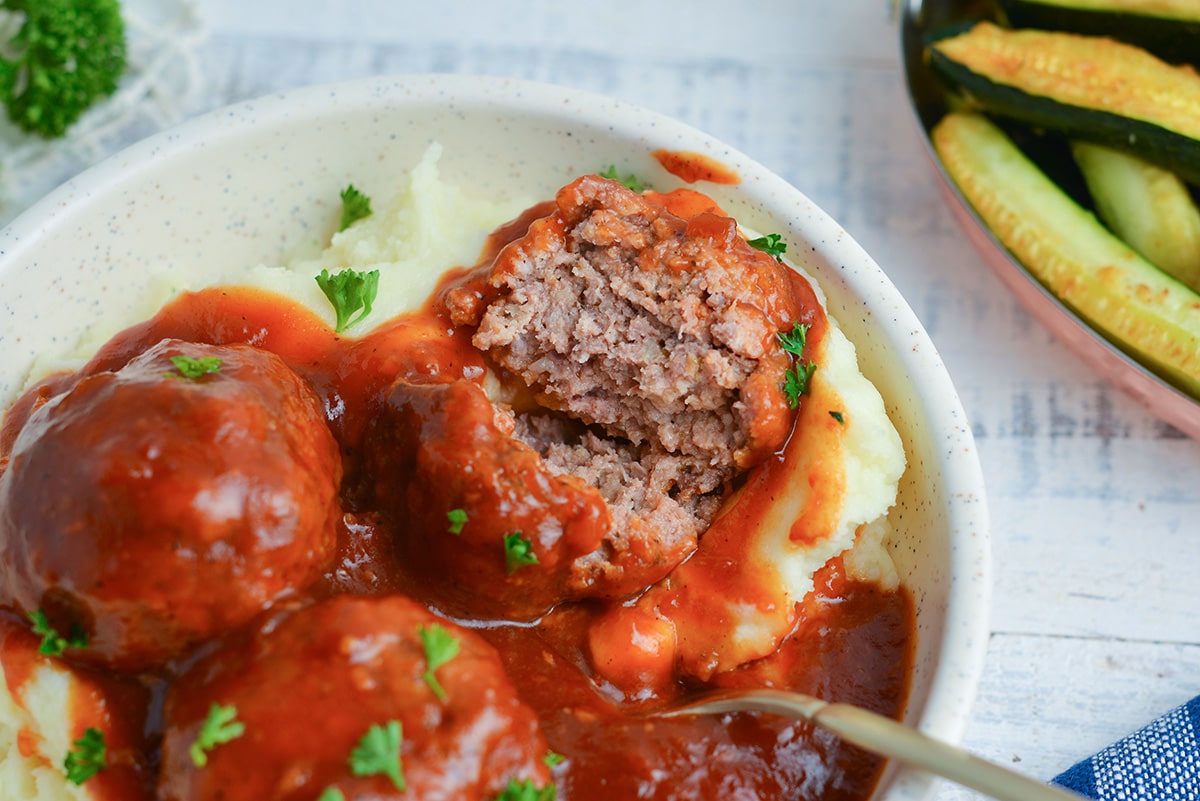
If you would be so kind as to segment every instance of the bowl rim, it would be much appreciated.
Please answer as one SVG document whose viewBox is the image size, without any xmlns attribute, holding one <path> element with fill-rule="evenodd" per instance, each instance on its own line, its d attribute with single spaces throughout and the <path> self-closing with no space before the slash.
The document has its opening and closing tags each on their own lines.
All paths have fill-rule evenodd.
<svg viewBox="0 0 1200 801">
<path fill-rule="evenodd" d="M 930 442 L 937 441 L 950 533 L 948 608 L 954 612 L 939 633 L 939 653 L 953 654 L 953 664 L 943 658 L 930 670 L 929 689 L 918 717 L 912 718 L 911 699 L 906 717 L 927 733 L 954 743 L 963 738 L 982 676 L 990 632 L 992 557 L 982 468 L 961 399 L 937 350 L 918 318 L 876 261 L 825 212 L 781 176 L 713 136 L 665 114 L 604 95 L 559 84 L 474 74 L 419 73 L 375 76 L 286 89 L 210 110 L 126 147 L 65 182 L 0 229 L 0 275 L 11 256 L 36 245 L 39 236 L 69 221 L 73 213 L 123 182 L 196 149 L 234 139 L 264 123 L 303 120 L 379 102 L 433 102 L 452 93 L 456 106 L 500 108 L 561 116 L 569 106 L 572 120 L 598 125 L 631 142 L 669 140 L 672 133 L 691 143 L 706 143 L 712 154 L 726 154 L 737 162 L 743 191 L 769 216 L 791 217 L 778 198 L 800 199 L 819 226 L 842 234 L 823 242 L 831 263 L 865 265 L 877 303 L 887 311 L 887 329 L 904 333 L 904 347 L 894 347 L 913 383 L 917 398 L 931 425 Z M 915 771 L 890 765 L 872 797 L 924 798 L 934 779 Z M 332 93 L 338 100 L 333 106 L 326 102 Z"/>
</svg>

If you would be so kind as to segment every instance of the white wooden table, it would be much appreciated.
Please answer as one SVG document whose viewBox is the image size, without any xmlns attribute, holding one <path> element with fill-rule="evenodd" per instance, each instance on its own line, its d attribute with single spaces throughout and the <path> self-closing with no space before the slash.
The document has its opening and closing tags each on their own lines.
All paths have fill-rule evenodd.
<svg viewBox="0 0 1200 801">
<path fill-rule="evenodd" d="M 993 629 L 986 671 L 965 744 L 980 754 L 1045 779 L 1200 692 L 1200 444 L 1184 437 L 1099 380 L 1029 318 L 985 266 L 955 225 L 926 165 L 917 129 L 909 114 L 899 66 L 898 35 L 885 0 L 608 1 L 604 3 L 363 0 L 196 0 L 206 33 L 196 52 L 201 80 L 189 114 L 292 86 L 377 74 L 437 71 L 495 74 L 546 81 L 597 91 L 672 115 L 727 141 L 772 168 L 823 206 L 877 259 L 923 321 L 953 375 L 973 426 L 989 491 L 995 558 Z M 955 800 L 971 794 L 946 786 L 941 797 Z"/>
</svg>

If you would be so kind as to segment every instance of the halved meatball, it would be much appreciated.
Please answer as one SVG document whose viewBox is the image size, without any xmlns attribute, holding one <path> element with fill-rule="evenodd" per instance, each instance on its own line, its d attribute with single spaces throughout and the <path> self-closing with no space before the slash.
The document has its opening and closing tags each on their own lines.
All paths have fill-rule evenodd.
<svg viewBox="0 0 1200 801">
<path fill-rule="evenodd" d="M 14 442 L 9 463 L 0 480 L 0 602 L 28 612 L 40 609 L 64 638 L 74 629 L 86 636 L 87 646 L 69 649 L 71 657 L 121 670 L 142 670 L 183 655 L 193 645 L 247 621 L 280 596 L 317 580 L 335 551 L 341 466 L 337 449 L 314 391 L 275 355 L 247 346 L 210 346 L 165 339 L 118 370 L 88 375 L 32 412 Z"/>
<path fill-rule="evenodd" d="M 288 614 L 276 613 L 247 638 L 235 638 L 179 678 L 168 697 L 159 796 L 165 801 L 315 801 L 328 787 L 340 790 L 344 798 L 486 801 L 496 798 L 512 780 L 544 788 L 550 780 L 545 760 L 548 750 L 533 711 L 520 701 L 496 651 L 476 633 L 441 619 L 405 596 L 372 597 L 339 596 Z M 225 710 L 225 727 L 241 730 L 232 740 L 206 738 L 202 732 L 215 706 Z"/>
<path fill-rule="evenodd" d="M 494 382 L 442 388 L 397 382 L 374 438 L 376 498 L 397 520 L 413 560 L 452 576 L 456 614 L 503 611 L 529 617 L 560 601 L 588 597 L 627 597 L 661 578 L 695 549 L 699 537 L 718 512 L 737 475 L 782 448 L 794 419 L 782 386 L 792 359 L 777 339 L 802 314 L 793 271 L 746 243 L 733 220 L 707 209 L 686 220 L 674 214 L 663 203 L 596 176 L 586 176 L 561 189 L 549 214 L 532 221 L 491 259 L 444 291 L 441 302 L 454 325 L 473 327 L 472 343 L 491 360 Z M 538 563 L 504 574 L 502 543 L 516 533 L 526 538 Z M 460 507 L 469 518 L 459 535 L 446 535 L 444 514 Z"/>
</svg>

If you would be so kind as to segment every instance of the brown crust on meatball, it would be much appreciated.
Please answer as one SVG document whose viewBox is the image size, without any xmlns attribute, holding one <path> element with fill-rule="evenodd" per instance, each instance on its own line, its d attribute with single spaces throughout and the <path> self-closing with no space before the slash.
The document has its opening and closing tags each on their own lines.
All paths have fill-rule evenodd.
<svg viewBox="0 0 1200 801">
<path fill-rule="evenodd" d="M 164 340 L 116 371 L 91 374 L 34 410 L 14 442 L 9 466 L 0 478 L 1 602 L 27 611 L 43 608 L 61 633 L 77 626 L 88 636 L 88 647 L 70 650 L 72 658 L 123 670 L 141 670 L 181 656 L 193 645 L 248 621 L 276 598 L 316 581 L 335 551 L 341 466 L 337 448 L 314 391 L 274 354 L 246 346 L 214 346 Z M 220 370 L 192 379 L 179 374 L 171 357 L 220 358 Z"/>
</svg>

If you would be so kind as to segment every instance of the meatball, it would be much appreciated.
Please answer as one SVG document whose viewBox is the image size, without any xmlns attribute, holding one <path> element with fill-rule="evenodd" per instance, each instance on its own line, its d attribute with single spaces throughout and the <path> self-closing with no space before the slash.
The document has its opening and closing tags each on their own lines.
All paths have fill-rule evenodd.
<svg viewBox="0 0 1200 801">
<path fill-rule="evenodd" d="M 341 469 L 337 447 L 313 390 L 275 355 L 247 346 L 210 346 L 165 339 L 118 370 L 87 375 L 34 410 L 13 443 L 10 461 L 0 480 L 0 602 L 30 612 L 40 608 L 60 634 L 79 629 L 88 645 L 67 651 L 74 658 L 120 670 L 143 670 L 180 656 L 197 643 L 248 621 L 274 600 L 319 578 L 335 551 Z"/>
<path fill-rule="evenodd" d="M 286 801 L 312 801 L 332 786 L 348 798 L 484 801 L 497 797 L 510 782 L 548 785 L 547 746 L 532 710 L 519 700 L 496 651 L 476 633 L 440 619 L 405 596 L 371 597 L 338 596 L 289 614 L 277 613 L 249 637 L 235 638 L 179 678 L 168 696 L 159 793 L 163 801 Z M 225 711 L 227 725 L 241 728 L 239 734 L 226 742 L 206 741 L 201 729 L 215 707 Z M 354 754 L 361 747 L 375 755 L 366 768 Z"/>
<path fill-rule="evenodd" d="M 399 545 L 408 564 L 416 566 L 413 592 L 454 616 L 533 618 L 564 599 L 628 596 L 662 577 L 696 547 L 695 507 L 706 501 L 715 509 L 716 498 L 696 498 L 684 506 L 656 488 L 665 483 L 652 463 L 641 463 L 618 445 L 578 431 L 579 446 L 565 447 L 567 421 L 535 415 L 513 415 L 505 406 L 492 404 L 479 384 L 463 380 L 445 384 L 395 383 L 370 438 L 376 498 L 397 525 Z M 452 530 L 448 512 L 461 510 L 466 521 Z M 540 437 L 553 441 L 544 455 L 530 444 Z M 573 461 L 573 473 L 553 467 Z"/>
<path fill-rule="evenodd" d="M 597 176 L 586 176 L 561 189 L 549 214 L 532 221 L 489 260 L 445 290 L 440 303 L 455 326 L 474 327 L 471 343 L 491 360 L 496 387 L 461 382 L 449 388 L 396 382 L 374 439 L 376 498 L 397 521 L 413 560 L 452 579 L 450 608 L 457 614 L 491 613 L 496 606 L 522 617 L 542 612 L 558 601 L 589 597 L 626 597 L 658 580 L 692 552 L 739 474 L 782 448 L 795 418 L 782 387 L 791 359 L 777 337 L 803 315 L 794 272 L 745 242 L 732 219 L 705 209 L 685 221 L 660 203 Z M 504 540 L 520 535 L 537 562 L 515 572 L 504 562 Z M 446 534 L 445 514 L 451 509 L 465 510 L 468 521 L 458 535 Z"/>
</svg>

